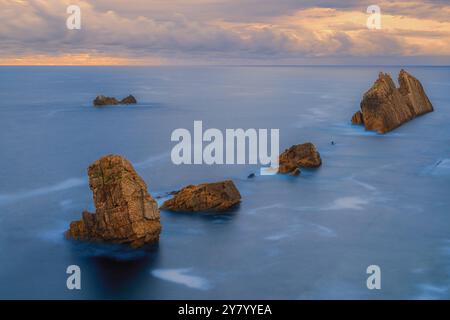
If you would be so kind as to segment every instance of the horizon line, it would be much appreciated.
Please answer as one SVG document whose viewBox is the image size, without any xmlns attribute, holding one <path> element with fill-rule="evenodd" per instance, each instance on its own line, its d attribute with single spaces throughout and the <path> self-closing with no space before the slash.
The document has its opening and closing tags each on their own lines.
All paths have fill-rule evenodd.
<svg viewBox="0 0 450 320">
<path fill-rule="evenodd" d="M 163 64 L 159 65 L 149 64 L 110 64 L 112 65 L 104 64 L 95 65 L 89 64 L 84 65 L 58 64 L 51 64 L 47 65 L 43 64 L 18 65 L 10 64 L 0 64 L 0 67 L 402 67 L 450 67 L 450 64 Z"/>
</svg>

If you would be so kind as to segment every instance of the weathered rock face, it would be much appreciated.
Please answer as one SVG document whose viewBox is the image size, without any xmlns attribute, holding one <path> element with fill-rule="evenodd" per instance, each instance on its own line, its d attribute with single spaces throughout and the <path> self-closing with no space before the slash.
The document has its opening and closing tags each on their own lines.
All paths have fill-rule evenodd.
<svg viewBox="0 0 450 320">
<path fill-rule="evenodd" d="M 130 95 L 120 101 L 113 97 L 109 97 L 101 95 L 97 96 L 93 102 L 94 106 L 104 106 L 109 105 L 128 104 L 135 104 L 138 102 L 137 101 L 134 96 Z"/>
<path fill-rule="evenodd" d="M 412 119 L 423 114 L 433 111 L 433 107 L 426 94 L 420 82 L 406 71 L 402 69 L 399 74 L 398 80 L 401 87 L 397 88 L 389 75 L 384 73 L 380 73 L 378 78 L 372 87 L 365 93 L 361 102 L 361 110 L 354 114 L 352 118 L 352 123 L 357 124 L 364 124 L 367 130 L 371 130 L 383 134 L 392 130 Z"/>
<path fill-rule="evenodd" d="M 320 155 L 315 146 L 311 143 L 306 143 L 304 144 L 294 145 L 284 151 L 279 157 L 279 166 L 278 173 L 289 173 L 294 172 L 294 175 L 299 175 L 300 171 L 295 170 L 300 167 L 311 168 L 315 168 L 321 166 L 322 163 Z"/>
<path fill-rule="evenodd" d="M 160 208 L 175 211 L 187 211 L 191 212 L 202 211 L 222 211 L 226 210 L 240 202 L 241 196 L 237 188 L 231 180 L 214 183 L 206 183 L 198 185 L 190 185 L 185 187 L 175 194 L 173 198 L 166 201 Z"/>
<path fill-rule="evenodd" d="M 129 244 L 134 247 L 139 247 L 145 244 L 158 241 L 161 229 L 159 209 L 156 202 L 147 191 L 147 187 L 144 181 L 138 175 L 129 161 L 120 156 L 114 155 L 108 155 L 96 161 L 88 167 L 89 182 L 93 195 L 96 212 L 92 214 L 84 210 L 81 220 L 72 222 L 69 229 L 65 234 L 67 238 L 91 241 L 104 241 Z"/>
<path fill-rule="evenodd" d="M 402 69 L 399 74 L 398 81 L 400 86 L 399 90 L 401 94 L 405 98 L 409 108 L 412 109 L 412 113 L 416 116 L 422 115 L 426 113 L 434 111 L 433 107 L 423 88 L 423 87 L 419 80 L 414 77 L 404 70 Z"/>
</svg>

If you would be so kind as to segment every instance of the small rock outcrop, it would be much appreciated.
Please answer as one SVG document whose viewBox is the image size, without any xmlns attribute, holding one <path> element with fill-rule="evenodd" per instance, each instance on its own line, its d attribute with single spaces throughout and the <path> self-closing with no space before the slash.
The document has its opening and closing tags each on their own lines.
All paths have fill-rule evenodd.
<svg viewBox="0 0 450 320">
<path fill-rule="evenodd" d="M 305 143 L 303 144 L 294 145 L 284 151 L 279 157 L 279 166 L 278 173 L 291 173 L 294 175 L 299 175 L 301 170 L 295 170 L 301 167 L 308 168 L 315 168 L 320 167 L 322 163 L 320 155 L 313 143 Z"/>
<path fill-rule="evenodd" d="M 93 102 L 93 105 L 96 106 L 116 105 L 123 104 L 135 104 L 138 102 L 137 101 L 134 96 L 130 95 L 120 101 L 114 97 L 109 97 L 101 95 L 97 96 Z"/>
<path fill-rule="evenodd" d="M 119 102 L 116 98 L 112 97 L 109 97 L 101 95 L 99 96 L 97 96 L 93 102 L 94 106 L 98 106 L 113 105 L 118 105 L 119 103 Z"/>
<path fill-rule="evenodd" d="M 361 112 L 362 111 L 357 111 L 352 117 L 352 124 L 359 125 L 365 124 L 364 123 L 363 116 Z"/>
<path fill-rule="evenodd" d="M 380 73 L 378 78 L 370 89 L 364 95 L 360 105 L 361 110 L 355 113 L 352 118 L 352 124 L 363 124 L 367 130 L 375 131 L 381 134 L 386 133 L 398 127 L 404 123 L 416 117 L 433 111 L 433 107 L 424 90 L 419 80 L 414 77 L 402 69 L 398 77 L 399 87 L 398 89 L 388 73 Z"/>
<path fill-rule="evenodd" d="M 137 102 L 137 101 L 133 95 L 130 95 L 120 101 L 120 104 L 136 104 Z"/>
<path fill-rule="evenodd" d="M 89 166 L 88 171 L 90 189 L 92 190 L 94 203 L 96 209 L 95 213 L 84 211 L 81 220 L 72 222 L 69 229 L 65 234 L 66 238 L 71 239 L 89 241 L 102 241 L 128 244 L 134 247 L 139 247 L 145 244 L 158 241 L 161 229 L 160 220 L 160 215 L 157 203 L 148 192 L 146 184 L 136 172 L 129 161 L 119 155 L 108 155 L 99 159 Z"/>
<path fill-rule="evenodd" d="M 241 201 L 241 195 L 231 179 L 221 182 L 211 183 L 207 183 L 196 185 L 190 185 L 183 188 L 175 194 L 173 198 L 166 201 L 160 208 L 163 209 L 174 211 L 194 212 L 201 211 L 223 211 L 228 209 L 237 204 Z"/>
</svg>

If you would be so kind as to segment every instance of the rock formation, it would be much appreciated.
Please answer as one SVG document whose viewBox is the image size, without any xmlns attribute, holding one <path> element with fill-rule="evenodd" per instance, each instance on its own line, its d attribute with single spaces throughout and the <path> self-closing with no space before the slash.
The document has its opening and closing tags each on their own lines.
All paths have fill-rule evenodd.
<svg viewBox="0 0 450 320">
<path fill-rule="evenodd" d="M 137 101 L 134 96 L 130 95 L 120 101 L 113 97 L 109 97 L 101 95 L 97 96 L 93 102 L 94 106 L 116 105 L 121 104 L 135 104 L 138 102 Z"/>
<path fill-rule="evenodd" d="M 95 213 L 83 212 L 81 220 L 72 222 L 69 229 L 65 234 L 68 239 L 94 241 L 103 241 L 129 244 L 134 247 L 139 247 L 145 244 L 158 241 L 161 229 L 158 205 L 148 192 L 146 184 L 138 175 L 129 161 L 118 155 L 108 155 L 99 159 L 89 166 L 88 171 L 90 189 L 92 190 L 94 203 L 96 209 Z"/>
<path fill-rule="evenodd" d="M 93 102 L 94 106 L 114 105 L 115 105 L 119 104 L 119 101 L 115 98 L 113 97 L 109 97 L 101 95 L 99 96 L 97 96 Z"/>
<path fill-rule="evenodd" d="M 130 95 L 120 101 L 120 104 L 136 104 L 137 102 L 137 101 L 134 96 Z"/>
<path fill-rule="evenodd" d="M 207 183 L 196 185 L 190 185 L 183 188 L 175 194 L 173 198 L 166 201 L 160 208 L 175 211 L 187 211 L 191 212 L 202 211 L 222 211 L 226 210 L 240 202 L 241 196 L 233 181 L 228 180 L 226 181 L 211 183 Z"/>
<path fill-rule="evenodd" d="M 361 112 L 362 111 L 357 111 L 352 117 L 352 124 L 355 124 L 360 125 L 364 124 L 363 116 Z"/>
<path fill-rule="evenodd" d="M 293 175 L 299 175 L 301 170 L 295 170 L 300 167 L 309 168 L 315 168 L 321 166 L 322 161 L 320 155 L 315 146 L 311 143 L 303 143 L 305 144 L 294 145 L 284 151 L 279 157 L 279 166 L 278 173 L 293 173 Z"/>
<path fill-rule="evenodd" d="M 433 111 L 433 107 L 426 94 L 420 82 L 406 71 L 402 69 L 398 75 L 399 88 L 397 88 L 389 75 L 384 73 L 380 73 L 378 78 L 373 85 L 364 95 L 360 105 L 361 111 L 356 112 L 352 118 L 352 124 L 364 124 L 366 129 L 374 131 L 383 134 L 392 130 L 412 119 L 423 114 Z"/>
</svg>

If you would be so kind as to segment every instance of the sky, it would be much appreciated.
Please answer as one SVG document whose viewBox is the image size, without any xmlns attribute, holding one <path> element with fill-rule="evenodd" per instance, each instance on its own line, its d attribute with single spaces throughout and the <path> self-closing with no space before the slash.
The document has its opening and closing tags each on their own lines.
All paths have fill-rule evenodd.
<svg viewBox="0 0 450 320">
<path fill-rule="evenodd" d="M 412 1 L 392 0 L 347 0 L 343 1 L 319 0 L 126 0 L 0 0 L 0 65 L 282 65 L 349 64 L 394 65 L 399 64 L 450 65 L 450 0 L 420 0 Z M 66 26 L 68 5 L 78 5 L 81 10 L 81 30 L 69 30 Z M 366 9 L 370 5 L 378 5 L 381 10 L 381 29 L 368 29 L 366 23 L 369 16 Z"/>
</svg>

